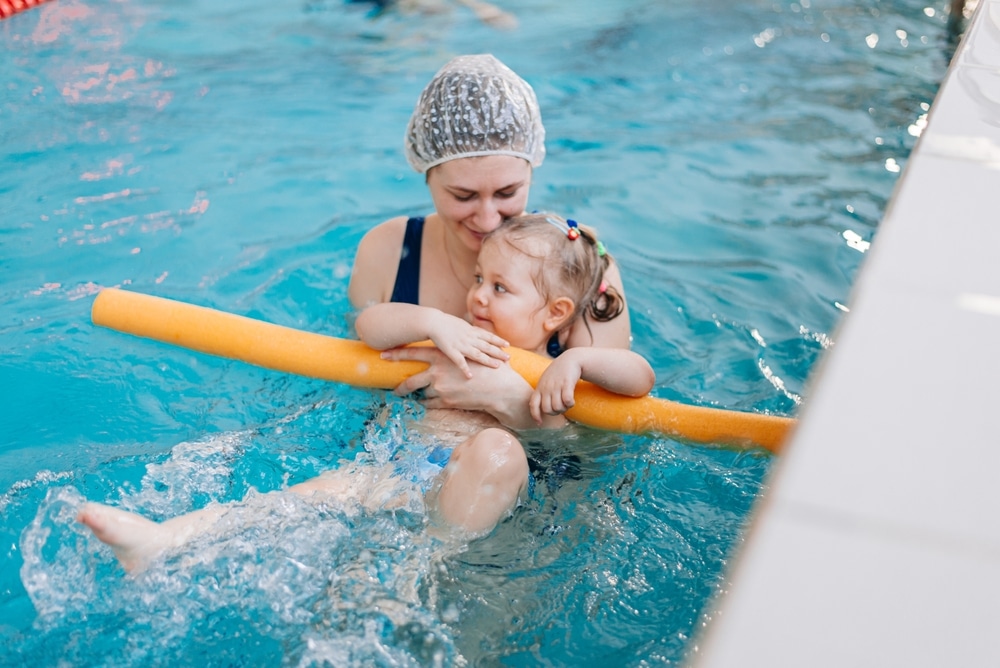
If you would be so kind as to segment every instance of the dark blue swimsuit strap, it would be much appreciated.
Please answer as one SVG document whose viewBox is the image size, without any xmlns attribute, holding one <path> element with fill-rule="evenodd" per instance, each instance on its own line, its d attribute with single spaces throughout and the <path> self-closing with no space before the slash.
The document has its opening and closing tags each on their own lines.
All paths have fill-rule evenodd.
<svg viewBox="0 0 1000 668">
<path fill-rule="evenodd" d="M 425 219 L 421 217 L 411 217 L 407 221 L 396 278 L 391 298 L 391 302 L 418 304 L 421 257 L 422 237 Z"/>
<path fill-rule="evenodd" d="M 556 359 L 563 351 L 558 338 L 558 332 L 554 332 L 548 341 L 546 349 L 549 356 Z"/>
</svg>

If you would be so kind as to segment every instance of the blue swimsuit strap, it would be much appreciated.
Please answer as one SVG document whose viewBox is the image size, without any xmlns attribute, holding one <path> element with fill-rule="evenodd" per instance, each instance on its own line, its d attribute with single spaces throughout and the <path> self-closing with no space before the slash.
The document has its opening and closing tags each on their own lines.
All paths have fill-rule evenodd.
<svg viewBox="0 0 1000 668">
<path fill-rule="evenodd" d="M 425 219 L 421 217 L 412 217 L 407 220 L 397 273 L 392 294 L 390 301 L 400 303 L 418 304 L 421 258 L 422 237 Z"/>
<path fill-rule="evenodd" d="M 555 358 L 559 356 L 563 351 L 563 350 L 558 339 L 558 331 L 552 335 L 547 343 L 546 351 L 550 357 Z"/>
</svg>

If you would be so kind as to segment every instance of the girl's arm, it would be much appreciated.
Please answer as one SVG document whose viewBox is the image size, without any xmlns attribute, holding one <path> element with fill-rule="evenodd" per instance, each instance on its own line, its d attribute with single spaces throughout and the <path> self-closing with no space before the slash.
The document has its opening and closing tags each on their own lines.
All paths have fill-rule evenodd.
<svg viewBox="0 0 1000 668">
<path fill-rule="evenodd" d="M 485 330 L 473 326 L 464 320 L 436 309 L 411 304 L 387 302 L 370 306 L 360 313 L 355 322 L 355 328 L 361 340 L 376 350 L 385 350 L 429 339 L 451 360 L 459 367 L 468 379 L 472 376 L 467 359 L 491 367 L 497 367 L 509 357 L 503 349 L 509 345 L 505 340 Z"/>
<path fill-rule="evenodd" d="M 635 397 L 645 396 L 655 384 L 655 375 L 649 363 L 641 356 L 629 350 L 618 348 L 579 347 L 566 350 L 546 369 L 529 401 L 529 409 L 536 424 L 543 425 L 546 416 L 560 415 L 575 405 L 575 388 L 578 380 L 586 380 L 614 393 Z"/>
</svg>

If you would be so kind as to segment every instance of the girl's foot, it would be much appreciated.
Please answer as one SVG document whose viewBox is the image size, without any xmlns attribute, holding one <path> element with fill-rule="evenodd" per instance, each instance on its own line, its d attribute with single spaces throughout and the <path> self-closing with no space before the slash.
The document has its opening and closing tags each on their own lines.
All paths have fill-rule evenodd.
<svg viewBox="0 0 1000 668">
<path fill-rule="evenodd" d="M 98 539 L 110 546 L 126 571 L 133 572 L 141 570 L 172 544 L 170 531 L 162 525 L 136 514 L 98 503 L 86 503 L 79 512 L 77 520 L 89 528 Z"/>
</svg>

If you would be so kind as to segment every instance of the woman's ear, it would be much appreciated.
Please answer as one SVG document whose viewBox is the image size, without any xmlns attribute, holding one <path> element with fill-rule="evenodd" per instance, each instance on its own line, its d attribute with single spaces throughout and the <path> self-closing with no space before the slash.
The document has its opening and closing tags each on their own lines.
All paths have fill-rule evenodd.
<svg viewBox="0 0 1000 668">
<path fill-rule="evenodd" d="M 548 312 L 543 324 L 544 327 L 547 332 L 553 332 L 559 330 L 574 315 L 575 309 L 575 304 L 573 300 L 568 297 L 563 296 L 551 300 L 548 305 Z"/>
</svg>

